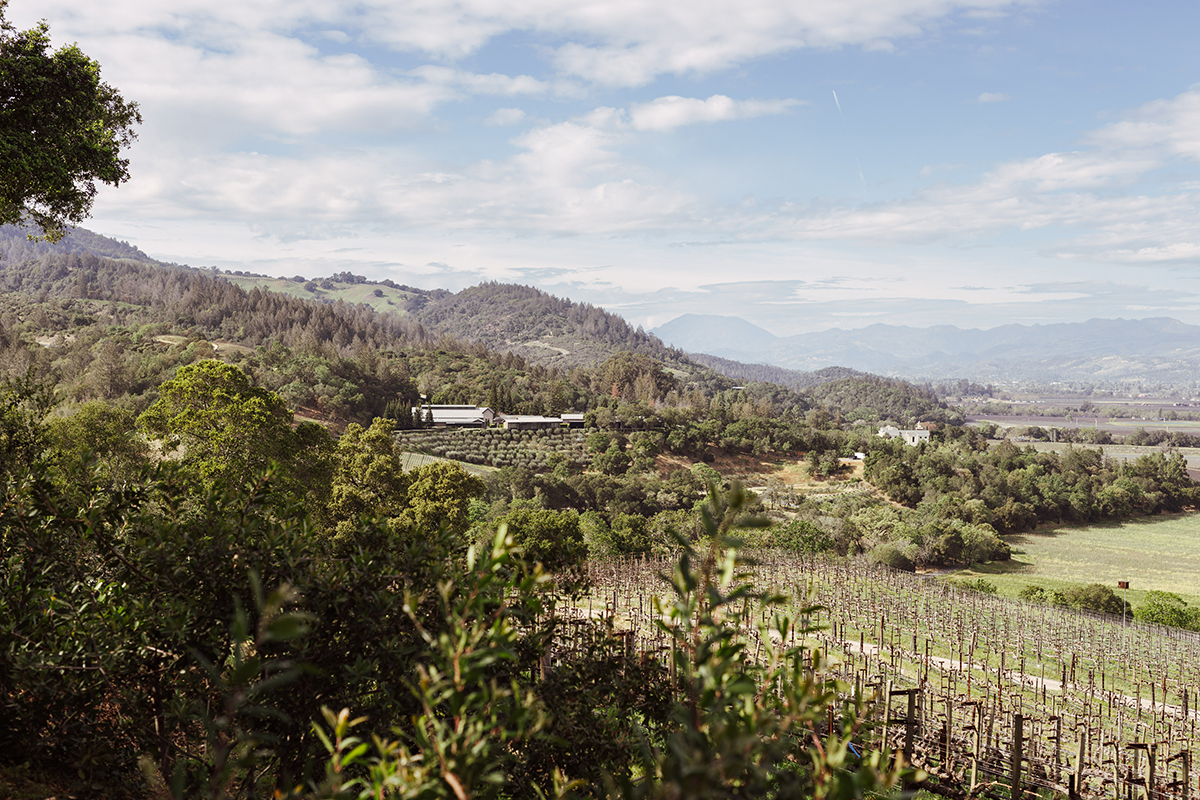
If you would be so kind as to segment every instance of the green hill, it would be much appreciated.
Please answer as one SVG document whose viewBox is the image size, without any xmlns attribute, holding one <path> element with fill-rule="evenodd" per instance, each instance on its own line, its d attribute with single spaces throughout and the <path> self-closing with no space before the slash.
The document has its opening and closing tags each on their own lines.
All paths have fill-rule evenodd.
<svg viewBox="0 0 1200 800">
<path fill-rule="evenodd" d="M 913 425 L 920 421 L 929 421 L 960 425 L 964 419 L 959 411 L 948 408 L 945 403 L 939 400 L 932 389 L 919 387 L 902 380 L 867 375 L 828 382 L 810 388 L 805 392 L 812 400 L 851 423 L 861 419 L 868 423 L 891 421 L 904 426 Z"/>
<path fill-rule="evenodd" d="M 406 286 L 401 287 L 390 281 L 376 282 L 348 273 L 342 273 L 329 278 L 316 278 L 312 280 L 299 280 L 300 276 L 289 278 L 282 278 L 233 272 L 222 273 L 223 278 L 233 284 L 247 290 L 259 288 L 303 299 L 330 302 L 341 301 L 352 304 L 365 304 L 381 313 L 394 313 L 402 316 L 426 303 L 432 293 Z"/>
<path fill-rule="evenodd" d="M 21 371 L 32 362 L 57 372 L 68 395 L 81 401 L 99 394 L 105 397 L 150 392 L 180 364 L 211 355 L 239 360 L 259 383 L 281 393 L 293 408 L 316 418 L 369 421 L 389 404 L 415 401 L 421 395 L 433 402 L 499 404 L 508 413 L 585 410 L 616 402 L 637 402 L 649 410 L 662 403 L 705 418 L 709 401 L 743 383 L 748 390 L 721 400 L 719 413 L 727 425 L 746 413 L 765 418 L 794 417 L 819 402 L 849 421 L 857 418 L 950 420 L 935 398 L 903 382 L 857 377 L 838 381 L 846 370 L 797 373 L 725 362 L 707 367 L 606 310 L 554 296 L 530 287 L 490 282 L 459 291 L 425 290 L 341 272 L 327 278 L 280 278 L 155 262 L 135 247 L 77 230 L 60 245 L 27 242 L 23 230 L 0 230 L 0 288 L 5 289 L 0 325 L 4 345 L 15 349 L 6 360 Z M 104 340 L 113 340 L 123 362 L 116 376 L 99 381 L 90 371 Z M 772 438 L 760 431 L 731 438 L 742 443 Z M 820 380 L 809 401 L 795 390 Z M 28 350 L 31 341 L 55 348 Z"/>
<path fill-rule="evenodd" d="M 428 328 L 473 342 L 478 342 L 494 350 L 513 352 L 533 363 L 565 368 L 598 364 L 619 352 L 645 354 L 670 366 L 691 371 L 697 367 L 683 352 L 665 345 L 656 337 L 632 326 L 621 317 L 594 306 L 556 297 L 529 286 L 488 282 L 451 295 L 435 298 L 414 313 L 415 318 Z"/>
<path fill-rule="evenodd" d="M 866 377 L 866 373 L 843 367 L 829 367 L 815 371 L 794 370 L 767 364 L 749 364 L 704 353 L 689 353 L 689 358 L 735 380 L 768 382 L 773 383 L 799 391 L 825 383 L 848 378 L 859 378 Z"/>
</svg>

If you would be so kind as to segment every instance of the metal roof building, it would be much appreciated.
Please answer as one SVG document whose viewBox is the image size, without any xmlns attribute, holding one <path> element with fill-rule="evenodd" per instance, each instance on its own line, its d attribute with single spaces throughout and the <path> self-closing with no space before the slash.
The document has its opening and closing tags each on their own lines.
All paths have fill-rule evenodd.
<svg viewBox="0 0 1200 800">
<path fill-rule="evenodd" d="M 497 417 L 496 413 L 490 408 L 471 405 L 435 405 L 421 406 L 420 413 L 423 421 L 426 417 L 428 412 L 432 412 L 434 425 L 438 427 L 484 427 L 492 423 Z"/>
</svg>

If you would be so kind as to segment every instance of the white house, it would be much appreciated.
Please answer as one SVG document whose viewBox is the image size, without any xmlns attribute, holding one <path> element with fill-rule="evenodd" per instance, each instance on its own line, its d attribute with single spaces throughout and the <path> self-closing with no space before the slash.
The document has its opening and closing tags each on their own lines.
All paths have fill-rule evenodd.
<svg viewBox="0 0 1200 800">
<path fill-rule="evenodd" d="M 923 441 L 929 441 L 931 430 L 920 428 L 909 430 L 902 430 L 893 425 L 885 425 L 879 429 L 878 436 L 882 438 L 902 438 L 906 444 L 914 446 Z"/>
</svg>

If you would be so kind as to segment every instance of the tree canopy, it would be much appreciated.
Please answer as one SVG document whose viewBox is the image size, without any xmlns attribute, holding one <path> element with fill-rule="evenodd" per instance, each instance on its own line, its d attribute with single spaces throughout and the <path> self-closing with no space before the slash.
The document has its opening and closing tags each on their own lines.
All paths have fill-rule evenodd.
<svg viewBox="0 0 1200 800">
<path fill-rule="evenodd" d="M 184 462 L 196 468 L 203 479 L 209 480 L 219 477 L 245 478 L 265 469 L 270 462 L 288 460 L 293 442 L 290 410 L 277 394 L 253 385 L 246 374 L 232 365 L 210 359 L 181 367 L 175 378 L 161 385 L 159 398 L 137 421 L 148 434 L 164 441 L 167 449 L 181 448 Z"/>
<path fill-rule="evenodd" d="M 90 211 L 96 192 L 96 181 L 116 186 L 129 178 L 128 161 L 120 152 L 136 138 L 131 126 L 142 121 L 136 103 L 126 101 L 113 87 L 100 80 L 100 66 L 73 44 L 51 52 L 48 25 L 44 22 L 29 30 L 20 32 L 3 18 L 7 0 L 0 0 L 0 224 L 18 224 L 30 219 L 49 240 L 61 239 L 68 226 L 82 221 Z"/>
</svg>

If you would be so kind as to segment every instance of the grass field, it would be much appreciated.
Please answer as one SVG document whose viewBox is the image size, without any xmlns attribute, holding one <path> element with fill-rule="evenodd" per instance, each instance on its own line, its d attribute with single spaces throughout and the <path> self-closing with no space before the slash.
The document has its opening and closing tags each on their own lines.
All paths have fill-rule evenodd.
<svg viewBox="0 0 1200 800">
<path fill-rule="evenodd" d="M 997 585 L 1001 594 L 1014 598 L 1027 584 L 1050 589 L 1079 584 L 1099 583 L 1117 590 L 1117 581 L 1130 581 L 1128 600 L 1137 608 L 1147 591 L 1160 590 L 1178 593 L 1191 605 L 1200 603 L 1200 514 L 1181 514 L 1143 518 L 1119 523 L 1047 529 L 1004 537 L 1014 549 L 1011 562 L 995 562 L 956 572 L 955 577 L 984 577 Z"/>
<path fill-rule="evenodd" d="M 497 471 L 493 467 L 468 463 L 426 454 L 404 451 L 400 457 L 402 469 L 407 472 L 426 465 L 443 462 L 456 464 L 468 472 L 478 476 L 483 476 Z"/>
<path fill-rule="evenodd" d="M 402 290 L 376 284 L 350 284 L 334 281 L 334 288 L 329 290 L 319 288 L 314 292 L 304 291 L 305 284 L 282 278 L 224 275 L 225 279 L 247 291 L 256 287 L 308 300 L 342 300 L 351 304 L 366 303 L 380 313 L 388 312 L 404 315 L 406 311 L 406 303 L 414 294 Z M 378 289 L 383 295 L 378 297 L 373 294 Z"/>
<path fill-rule="evenodd" d="M 1200 433 L 1200 420 L 1167 420 L 1154 417 L 1136 417 L 1076 416 L 1072 418 L 1035 415 L 985 415 L 968 415 L 966 419 L 968 423 L 992 423 L 1004 428 L 1035 426 L 1046 428 L 1096 428 L 1123 436 L 1134 433 L 1137 429 L 1175 431 L 1192 434 Z"/>
</svg>

